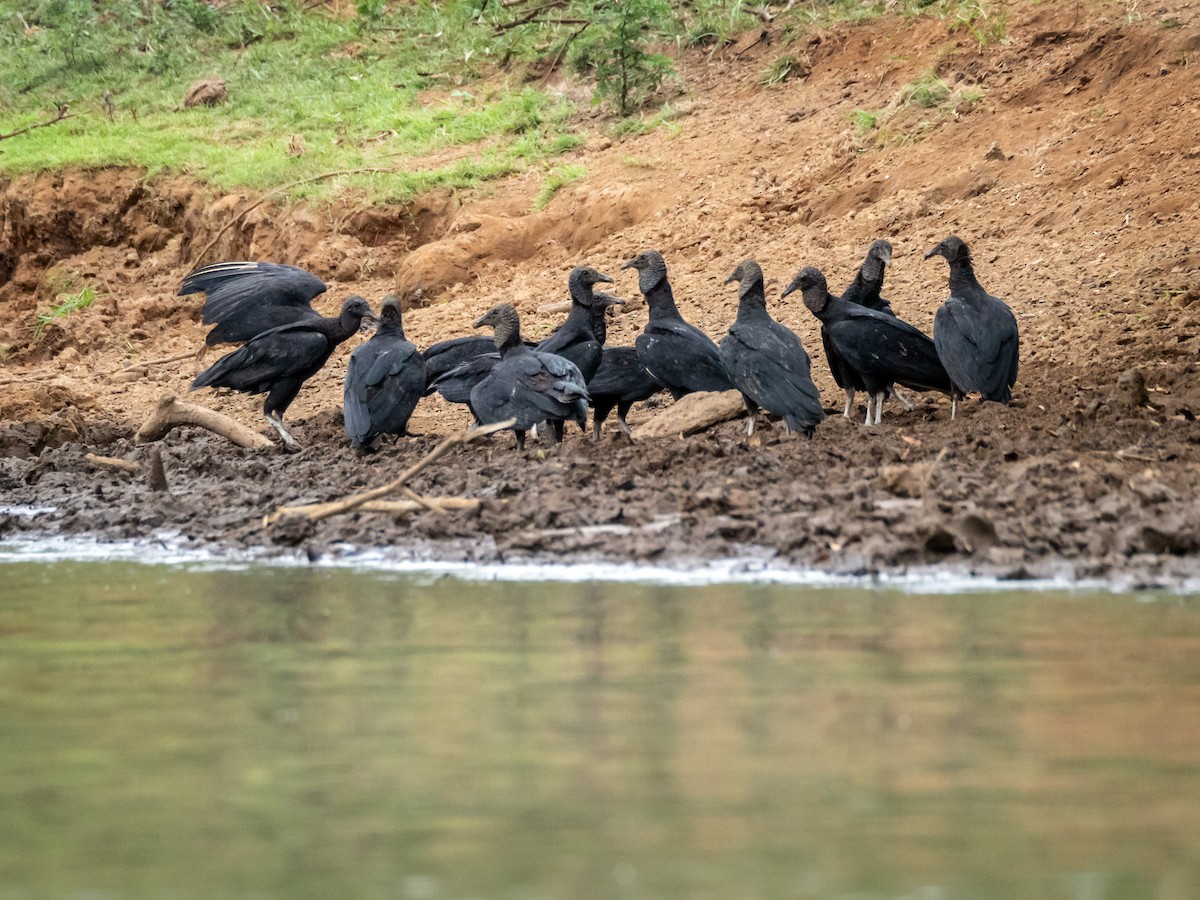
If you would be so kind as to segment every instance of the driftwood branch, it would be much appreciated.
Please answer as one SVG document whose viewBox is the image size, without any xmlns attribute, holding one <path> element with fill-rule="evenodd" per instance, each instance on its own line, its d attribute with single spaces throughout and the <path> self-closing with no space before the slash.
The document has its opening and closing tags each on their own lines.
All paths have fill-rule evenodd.
<svg viewBox="0 0 1200 900">
<path fill-rule="evenodd" d="M 263 525 L 267 527 L 284 518 L 296 516 L 315 521 L 334 515 L 354 511 L 373 501 L 377 501 L 404 488 L 409 480 L 455 447 L 499 431 L 511 428 L 515 425 L 515 420 L 511 419 L 503 422 L 477 427 L 473 427 L 462 433 L 445 439 L 436 446 L 424 457 L 392 481 L 379 487 L 333 501 L 299 506 L 283 506 L 264 518 Z M 412 494 L 410 500 L 418 495 Z"/>
<path fill-rule="evenodd" d="M 381 174 L 394 173 L 397 169 L 390 167 L 366 167 L 362 168 L 330 171 L 298 180 L 270 189 L 260 198 L 235 214 L 216 234 L 195 257 L 194 262 L 198 265 L 213 248 L 224 234 L 247 214 L 263 204 L 271 197 L 302 185 L 313 183 L 344 175 L 371 174 Z"/>
<path fill-rule="evenodd" d="M 7 133 L 0 133 L 0 141 L 15 137 L 39 128 L 48 127 L 62 121 L 74 117 L 68 111 L 68 104 L 64 103 L 58 107 L 57 113 L 55 117 L 44 122 L 38 123 Z"/>
<path fill-rule="evenodd" d="M 175 393 L 169 393 L 161 397 L 134 437 L 137 442 L 142 443 L 160 440 L 174 428 L 181 425 L 191 425 L 203 428 L 228 439 L 239 446 L 249 449 L 262 450 L 274 447 L 273 441 L 227 416 L 205 407 L 182 401 Z"/>
</svg>

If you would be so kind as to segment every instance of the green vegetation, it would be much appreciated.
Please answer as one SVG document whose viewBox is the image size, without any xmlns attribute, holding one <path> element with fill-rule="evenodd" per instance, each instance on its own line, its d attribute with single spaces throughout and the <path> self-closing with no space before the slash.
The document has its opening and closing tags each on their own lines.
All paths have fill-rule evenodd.
<svg viewBox="0 0 1200 900">
<path fill-rule="evenodd" d="M 671 6 L 664 0 L 620 0 L 620 2 L 599 2 L 594 5 L 592 28 L 577 43 L 572 59 L 578 70 L 593 69 L 596 80 L 595 102 L 609 101 L 621 116 L 626 116 L 644 104 L 674 72 L 671 59 L 648 49 L 658 24 L 671 20 Z"/>
<path fill-rule="evenodd" d="M 552 169 L 547 176 L 543 185 L 533 204 L 533 210 L 538 211 L 544 208 L 553 198 L 561 188 L 584 177 L 587 171 L 585 166 L 574 164 L 567 164 Z"/>
<path fill-rule="evenodd" d="M 92 288 L 85 285 L 76 294 L 60 293 L 56 296 L 57 304 L 50 307 L 46 312 L 38 313 L 35 318 L 33 338 L 35 343 L 40 341 L 47 326 L 60 319 L 68 318 L 74 312 L 91 307 L 98 293 Z"/>
<path fill-rule="evenodd" d="M 759 75 L 759 83 L 766 87 L 772 87 L 787 81 L 794 77 L 806 77 L 811 71 L 811 63 L 807 60 L 789 54 L 778 58 Z"/>
<path fill-rule="evenodd" d="M 696 0 L 684 5 L 660 0 L 566 0 L 550 5 L 529 0 L 501 4 L 478 0 L 360 0 L 336 14 L 309 0 L 232 0 L 219 6 L 205 0 L 34 0 L 0 5 L 0 135 L 48 122 L 66 104 L 67 118 L 0 142 L 0 175 L 65 167 L 136 166 L 149 173 L 186 172 L 220 189 L 279 189 L 291 197 L 324 197 L 352 190 L 372 201 L 404 200 L 433 187 L 466 187 L 547 161 L 581 143 L 574 104 L 546 87 L 545 73 L 564 63 L 594 86 L 594 100 L 620 116 L 608 130 L 620 138 L 665 126 L 679 133 L 672 105 L 654 108 L 677 75 L 663 48 L 720 45 L 772 15 L 772 26 L 794 37 L 816 24 L 895 12 L 942 16 L 950 29 L 966 27 L 992 41 L 1004 18 L 978 0 L 846 0 L 752 10 L 743 0 Z M 228 85 L 229 101 L 213 107 L 182 108 L 187 88 L 202 78 L 220 78 Z M 766 85 L 776 85 L 807 70 L 803 56 L 783 56 L 761 76 Z M 345 175 L 298 185 L 330 171 Z"/>
<path fill-rule="evenodd" d="M 855 127 L 857 136 L 862 136 L 873 131 L 878 127 L 879 121 L 879 114 L 875 112 L 864 110 L 855 110 L 851 115 L 851 120 Z"/>
<path fill-rule="evenodd" d="M 936 108 L 947 101 L 951 95 L 950 87 L 932 71 L 924 74 L 915 81 L 903 87 L 900 92 L 899 105 L 905 106 L 910 105 L 926 109 Z"/>
<path fill-rule="evenodd" d="M 904 85 L 884 108 L 876 111 L 856 110 L 851 114 L 850 119 L 860 140 L 869 136 L 875 145 L 882 146 L 891 143 L 906 143 L 920 140 L 934 127 L 935 122 L 926 118 L 915 122 L 898 118 L 907 110 L 929 110 L 938 112 L 944 117 L 955 116 L 972 108 L 983 99 L 983 91 L 976 87 L 954 90 L 932 71 L 923 74 L 911 83 Z"/>
</svg>

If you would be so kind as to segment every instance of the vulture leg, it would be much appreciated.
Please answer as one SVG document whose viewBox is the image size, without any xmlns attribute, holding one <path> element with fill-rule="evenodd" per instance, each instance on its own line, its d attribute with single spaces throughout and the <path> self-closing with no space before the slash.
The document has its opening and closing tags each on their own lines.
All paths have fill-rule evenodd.
<svg viewBox="0 0 1200 900">
<path fill-rule="evenodd" d="M 911 412 L 915 409 L 915 405 L 898 386 L 894 385 L 891 388 L 891 393 L 902 405 L 905 411 Z"/>
<path fill-rule="evenodd" d="M 299 445 L 290 434 L 284 425 L 281 418 L 269 413 L 264 416 L 268 423 L 275 429 L 286 446 L 292 450 L 300 450 Z"/>
<path fill-rule="evenodd" d="M 853 388 L 846 388 L 846 405 L 843 413 L 843 417 L 849 419 L 851 418 L 851 411 L 853 402 L 856 395 L 856 390 Z"/>
</svg>

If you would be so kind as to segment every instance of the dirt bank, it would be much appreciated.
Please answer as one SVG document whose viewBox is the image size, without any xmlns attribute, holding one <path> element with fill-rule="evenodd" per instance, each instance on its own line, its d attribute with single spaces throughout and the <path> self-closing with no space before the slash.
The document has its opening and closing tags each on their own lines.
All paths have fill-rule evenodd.
<svg viewBox="0 0 1200 900">
<path fill-rule="evenodd" d="M 410 303 L 406 330 L 421 345 L 470 330 L 469 322 L 498 298 L 516 302 L 533 337 L 555 324 L 537 308 L 563 296 L 569 267 L 585 261 L 616 276 L 621 294 L 636 291 L 618 264 L 645 246 L 663 250 L 684 315 L 718 338 L 734 317 L 735 293 L 721 281 L 746 256 L 762 262 L 775 315 L 802 335 L 829 410 L 841 409 L 812 318 L 795 297 L 779 303 L 778 291 L 799 265 L 820 265 L 835 286 L 846 284 L 871 240 L 886 235 L 897 249 L 885 292 L 901 315 L 927 331 L 945 292 L 945 264 L 921 259 L 923 251 L 953 231 L 973 243 L 982 284 L 1014 307 L 1022 330 L 1022 369 L 1014 408 L 976 408 L 951 424 L 947 403 L 930 400 L 911 414 L 889 409 L 882 427 L 866 429 L 833 416 L 809 443 L 774 433 L 752 446 L 738 421 L 681 441 L 571 440 L 561 454 L 515 454 L 507 437 L 455 452 L 416 487 L 485 499 L 479 512 L 401 518 L 362 513 L 306 531 L 266 532 L 255 524 L 279 503 L 324 498 L 381 481 L 466 421 L 462 411 L 431 400 L 419 408 L 412 427 L 426 436 L 361 460 L 343 447 L 339 384 L 350 342 L 288 412 L 306 451 L 296 457 L 247 455 L 206 434 L 183 431 L 165 441 L 170 498 L 85 463 L 85 451 L 139 457 L 131 435 L 159 394 L 184 390 L 198 366 L 190 360 L 111 377 L 125 365 L 186 352 L 203 342 L 195 299 L 172 296 L 199 251 L 250 198 L 215 198 L 183 180 L 140 182 L 136 173 L 43 176 L 6 184 L 0 243 L 0 340 L 9 355 L 0 370 L 0 485 L 5 501 L 58 507 L 52 515 L 0 519 L 0 527 L 133 536 L 174 529 L 197 541 L 325 550 L 340 541 L 428 547 L 463 556 L 580 556 L 661 560 L 754 553 L 846 571 L 953 561 L 1017 576 L 1067 570 L 1079 575 L 1134 573 L 1139 581 L 1176 580 L 1197 570 L 1200 366 L 1200 141 L 1200 90 L 1193 58 L 1200 47 L 1200 3 L 1177 2 L 1139 19 L 1117 6 L 1006 4 L 1006 41 L 981 48 L 968 32 L 929 18 L 842 27 L 790 46 L 773 39 L 681 60 L 690 89 L 674 125 L 620 143 L 598 131 L 577 155 L 589 173 L 538 213 L 529 213 L 543 173 L 512 178 L 477 196 L 427 198 L 405 211 L 262 207 L 220 239 L 214 254 L 300 262 L 331 282 L 321 307 L 334 308 L 350 291 L 374 298 L 398 288 Z M 30 320 L 63 276 L 106 288 L 93 307 L 49 326 L 34 344 Z M 764 67 L 783 54 L 807 56 L 812 74 L 768 90 L 758 82 Z M 940 108 L 904 104 L 904 90 L 932 70 L 953 93 Z M 203 394 L 197 399 L 258 428 L 258 402 L 250 397 Z M 645 320 L 638 309 L 615 320 L 609 341 L 629 345 Z M 860 133 L 854 111 L 874 111 L 881 127 Z"/>
</svg>

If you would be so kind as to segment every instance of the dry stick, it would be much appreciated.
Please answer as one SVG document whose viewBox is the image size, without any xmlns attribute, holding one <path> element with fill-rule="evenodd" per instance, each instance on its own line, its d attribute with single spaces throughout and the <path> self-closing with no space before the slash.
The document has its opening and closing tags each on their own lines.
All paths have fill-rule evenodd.
<svg viewBox="0 0 1200 900">
<path fill-rule="evenodd" d="M 195 425 L 224 437 L 236 444 L 247 449 L 264 450 L 275 446 L 271 440 L 225 415 L 205 407 L 182 401 L 175 393 L 168 393 L 161 398 L 135 435 L 135 439 L 139 444 L 159 440 L 175 427 L 181 425 Z"/>
<path fill-rule="evenodd" d="M 168 357 L 149 360 L 142 362 L 131 363 L 123 367 L 111 371 L 107 373 L 110 376 L 122 373 L 164 364 L 181 361 L 187 359 L 195 358 L 196 354 L 194 350 L 189 352 Z"/>
<path fill-rule="evenodd" d="M 33 124 L 9 133 L 0 133 L 0 141 L 18 136 L 38 128 L 42 128 L 50 126 L 69 118 L 74 117 L 68 111 L 68 104 L 63 104 L 58 109 L 56 117 L 45 122 Z"/>
<path fill-rule="evenodd" d="M 85 460 L 93 465 L 101 467 L 111 468 L 133 474 L 139 473 L 143 470 L 141 463 L 118 458 L 99 455 L 91 453 L 86 453 Z"/>
<path fill-rule="evenodd" d="M 241 210 L 226 223 L 200 252 L 195 258 L 195 263 L 199 264 L 224 234 L 228 230 L 248 213 L 264 203 L 275 194 L 283 193 L 297 186 L 316 182 L 343 175 L 368 174 L 383 174 L 397 172 L 395 168 L 368 167 L 356 169 L 338 170 L 324 173 L 295 181 L 270 189 L 258 200 Z"/>
<path fill-rule="evenodd" d="M 402 487 L 401 493 L 427 510 L 443 515 L 446 513 L 446 509 L 435 499 L 421 496 L 407 487 Z"/>
<path fill-rule="evenodd" d="M 358 508 L 361 512 L 396 513 L 409 513 L 428 508 L 426 503 L 434 502 L 443 510 L 468 510 L 477 508 L 481 501 L 473 498 L 445 497 L 432 498 L 428 497 L 421 497 L 422 503 L 415 500 L 376 500 L 365 503 Z"/>
<path fill-rule="evenodd" d="M 553 0 L 530 11 L 524 15 L 511 21 L 494 26 L 494 33 L 499 36 L 512 29 L 535 21 L 544 13 L 556 8 L 564 7 L 568 0 Z M 578 24 L 582 20 L 578 20 L 573 23 Z"/>
<path fill-rule="evenodd" d="M 380 499 L 404 487 L 406 482 L 456 446 L 499 431 L 511 428 L 517 423 L 514 418 L 503 422 L 469 428 L 466 432 L 445 439 L 424 457 L 391 482 L 376 488 L 333 501 L 292 507 L 284 506 L 264 518 L 263 525 L 267 528 L 280 519 L 290 516 L 300 516 L 316 521 L 330 516 L 355 510 L 369 502 Z"/>
</svg>

